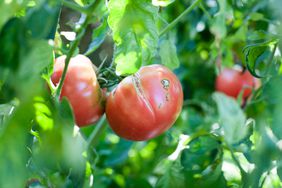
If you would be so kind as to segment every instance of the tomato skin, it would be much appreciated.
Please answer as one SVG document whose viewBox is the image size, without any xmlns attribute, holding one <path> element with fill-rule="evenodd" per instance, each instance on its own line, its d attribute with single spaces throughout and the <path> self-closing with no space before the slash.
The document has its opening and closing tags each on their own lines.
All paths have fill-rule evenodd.
<svg viewBox="0 0 282 188">
<path fill-rule="evenodd" d="M 104 96 L 102 91 L 97 80 L 94 68 L 95 68 L 91 61 L 86 56 L 80 55 L 71 58 L 68 68 L 65 80 L 64 81 L 61 93 L 60 98 L 66 97 L 69 101 L 71 105 L 73 110 L 76 123 L 79 127 L 87 126 L 94 123 L 103 115 L 104 111 Z M 65 64 L 66 56 L 59 56 L 55 61 L 54 67 L 54 71 L 51 79 L 55 86 L 57 86 L 59 82 L 62 75 Z"/>
<path fill-rule="evenodd" d="M 158 136 L 171 127 L 176 120 L 181 111 L 183 102 L 183 93 L 181 84 L 176 76 L 170 70 L 163 66 L 159 65 L 143 66 L 138 72 L 131 76 L 126 77 L 110 94 L 107 99 L 106 111 L 106 115 L 109 123 L 114 132 L 121 137 L 129 140 L 138 141 L 147 140 Z"/>
<path fill-rule="evenodd" d="M 243 91 L 243 99 L 244 99 L 248 98 L 251 94 L 253 89 L 257 89 L 260 85 L 260 80 L 257 79 L 251 75 L 248 71 L 244 71 L 244 72 L 234 69 L 228 68 L 226 68 L 221 71 L 221 73 L 217 76 L 216 80 L 216 84 L 215 86 L 217 91 L 224 93 L 229 96 L 234 98 L 238 97 L 241 91 Z"/>
</svg>

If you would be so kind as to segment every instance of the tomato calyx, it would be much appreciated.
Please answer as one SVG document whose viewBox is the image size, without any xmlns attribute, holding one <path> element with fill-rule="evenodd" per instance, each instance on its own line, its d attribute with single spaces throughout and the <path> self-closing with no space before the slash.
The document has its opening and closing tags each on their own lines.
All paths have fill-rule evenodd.
<svg viewBox="0 0 282 188">
<path fill-rule="evenodd" d="M 105 61 L 103 61 L 100 65 L 98 69 L 96 70 L 97 78 L 98 81 L 101 87 L 101 88 L 105 88 L 107 89 L 112 87 L 120 83 L 124 78 L 123 76 L 118 76 L 115 72 L 115 68 L 112 63 L 109 67 L 106 67 L 105 65 Z"/>
</svg>

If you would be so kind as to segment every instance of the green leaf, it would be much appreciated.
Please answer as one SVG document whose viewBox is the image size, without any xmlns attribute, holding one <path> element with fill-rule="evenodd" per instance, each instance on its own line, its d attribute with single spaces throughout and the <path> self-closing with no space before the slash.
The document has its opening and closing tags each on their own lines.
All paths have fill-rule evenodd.
<svg viewBox="0 0 282 188">
<path fill-rule="evenodd" d="M 212 96 L 217 104 L 218 111 L 219 115 L 220 124 L 222 127 L 224 132 L 223 135 L 228 144 L 232 145 L 237 143 L 241 141 L 241 140 L 245 138 L 248 132 L 248 128 L 245 123 L 246 123 L 246 117 L 240 106 L 236 101 L 236 100 L 221 93 L 216 93 Z"/>
<path fill-rule="evenodd" d="M 44 103 L 44 99 L 41 97 L 35 97 L 35 101 L 34 105 L 35 111 L 35 118 L 40 127 L 45 131 L 48 130 L 52 130 L 54 125 L 54 122 L 53 122 L 51 109 Z"/>
<path fill-rule="evenodd" d="M 210 134 L 208 135 L 206 134 L 204 135 L 197 136 L 191 140 L 186 148 L 182 152 L 180 160 L 185 176 L 185 182 L 187 187 L 216 187 L 213 185 L 217 184 L 216 188 L 217 187 L 223 187 L 224 182 L 221 182 L 222 176 L 222 171 L 221 169 L 222 165 L 223 153 L 221 143 L 214 135 Z"/>
<path fill-rule="evenodd" d="M 16 1 L 9 1 L 1 0 L 0 3 L 0 30 L 4 24 L 19 11 L 27 5 L 28 0 Z"/>
<path fill-rule="evenodd" d="M 281 158 L 278 162 L 277 174 L 279 177 L 281 182 L 282 180 L 282 162 Z"/>
<path fill-rule="evenodd" d="M 218 0 L 219 7 L 219 11 L 218 12 L 215 16 L 211 22 L 211 31 L 217 38 L 222 39 L 226 36 L 227 32 L 226 19 L 229 18 L 229 19 L 233 18 L 233 11 L 232 7 L 228 4 L 228 1 L 224 0 Z"/>
<path fill-rule="evenodd" d="M 160 50 L 159 54 L 161 58 L 162 64 L 163 64 L 167 67 L 173 70 L 173 69 L 178 68 L 180 63 L 179 62 L 177 54 L 177 50 L 175 44 L 170 40 L 162 40 L 160 44 Z"/>
<path fill-rule="evenodd" d="M 6 123 L 5 128 L 2 132 L 1 130 L 0 139 L 0 151 L 1 155 L 0 162 L 0 187 L 22 187 L 26 180 L 28 172 L 27 171 L 26 164 L 28 160 L 29 154 L 27 147 L 28 138 L 29 130 L 31 126 L 31 120 L 34 114 L 34 111 L 31 104 L 31 98 L 30 101 L 26 101 L 20 105 L 10 117 Z"/>
<path fill-rule="evenodd" d="M 133 143 L 129 141 L 121 139 L 117 145 L 116 145 L 114 149 L 111 150 L 111 154 L 109 156 L 105 161 L 105 165 L 108 166 L 114 166 L 120 164 L 125 161 L 128 157 L 128 153 Z"/>
<path fill-rule="evenodd" d="M 174 0 L 152 0 L 152 4 L 155 6 L 158 6 L 165 7 L 169 5 L 174 2 L 176 1 Z"/>
<path fill-rule="evenodd" d="M 86 52 L 85 51 L 85 55 L 88 55 L 93 52 L 102 44 L 105 39 L 107 35 L 108 29 L 109 29 L 107 25 L 107 21 L 108 20 L 104 19 L 100 26 L 95 29 L 92 34 L 92 41 L 89 46 Z"/>
<path fill-rule="evenodd" d="M 35 76 L 40 76 L 40 73 L 52 63 L 53 53 L 53 47 L 49 45 L 47 41 L 41 40 L 43 41 L 33 41 L 31 42 L 31 46 L 33 46 L 32 50 L 27 54 L 25 54 L 25 58 L 23 60 L 20 65 L 19 73 L 19 78 L 24 80 L 31 79 Z"/>
<path fill-rule="evenodd" d="M 157 13 L 158 9 L 152 5 L 149 0 L 116 0 L 114 1 L 110 1 L 108 6 L 110 13 L 108 19 L 108 23 L 113 33 L 113 38 L 116 46 L 114 54 L 114 61 L 116 65 L 116 71 L 118 75 L 123 75 L 135 73 L 142 65 L 150 64 L 151 58 L 155 55 L 157 50 L 158 36 L 158 32 L 156 24 L 157 22 Z"/>
<path fill-rule="evenodd" d="M 63 123 L 66 127 L 66 125 L 71 126 L 75 125 L 74 124 L 74 119 L 73 112 L 72 108 L 67 99 L 67 98 L 64 97 L 60 103 L 58 108 L 59 110 L 60 119 Z"/>
<path fill-rule="evenodd" d="M 178 161 L 174 163 L 168 166 L 170 167 L 166 169 L 165 173 L 159 180 L 156 185 L 156 188 L 170 188 L 172 187 L 183 188 L 187 187 L 185 185 L 185 180 L 184 176 L 182 172 L 182 168 Z"/>
<path fill-rule="evenodd" d="M 268 104 L 268 108 L 272 117 L 272 122 L 271 127 L 273 131 L 274 134 L 280 139 L 282 139 L 282 118 L 281 114 L 282 108 L 282 91 L 280 87 L 282 84 L 282 76 L 280 75 L 281 76 L 272 77 L 263 89 L 263 95 Z"/>
<path fill-rule="evenodd" d="M 21 56 L 21 52 L 27 49 L 27 43 L 25 26 L 22 20 L 18 19 L 19 18 L 14 18 L 7 22 L 3 28 L 0 33 L 0 42 L 1 48 L 0 55 L 2 58 L 0 62 L 0 67 L 7 67 L 12 70 L 17 70 L 19 66 Z M 0 76 L 0 78 L 3 74 L 3 72 Z"/>
<path fill-rule="evenodd" d="M 58 19 L 60 11 L 60 3 L 57 2 L 56 4 L 52 6 L 46 1 L 39 6 L 34 8 L 29 11 L 26 17 L 26 25 L 28 29 L 31 33 L 33 38 L 42 39 L 54 39 L 58 21 Z"/>
<path fill-rule="evenodd" d="M 254 12 L 252 12 L 249 17 L 251 20 L 256 21 L 263 20 L 264 19 L 264 15 L 260 13 Z"/>
<path fill-rule="evenodd" d="M 181 164 L 184 168 L 185 171 L 190 172 L 193 174 L 207 174 L 207 170 L 209 166 L 215 166 L 209 169 L 215 169 L 214 167 L 220 164 L 221 163 L 222 153 L 220 145 L 220 143 L 215 137 L 208 135 L 205 136 L 201 136 L 191 141 L 190 140 L 189 147 L 183 150 L 181 156 Z M 193 168 L 196 164 L 197 168 Z M 210 170 L 209 173 L 212 173 L 212 170 Z"/>
<path fill-rule="evenodd" d="M 248 70 L 255 76 L 258 77 L 264 77 L 268 75 L 278 71 L 275 65 L 275 59 L 274 55 L 276 48 L 273 48 L 276 43 L 277 43 L 277 39 L 273 38 L 266 41 L 251 44 L 245 47 L 243 51 L 245 55 Z M 256 70 L 260 70 L 260 74 L 258 74 Z"/>
</svg>

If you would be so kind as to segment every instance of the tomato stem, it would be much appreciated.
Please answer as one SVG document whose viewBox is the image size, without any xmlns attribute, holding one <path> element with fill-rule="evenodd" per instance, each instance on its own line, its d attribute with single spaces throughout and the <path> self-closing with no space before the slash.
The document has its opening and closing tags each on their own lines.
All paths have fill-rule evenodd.
<svg viewBox="0 0 282 188">
<path fill-rule="evenodd" d="M 100 0 L 96 1 L 90 5 L 90 6 L 85 9 L 87 13 L 85 18 L 78 29 L 76 33 L 77 33 L 77 37 L 76 38 L 71 44 L 71 46 L 66 58 L 65 62 L 65 66 L 59 84 L 55 93 L 55 99 L 59 99 L 63 85 L 64 80 L 65 80 L 68 67 L 71 57 L 74 55 L 75 51 L 79 44 L 81 39 L 83 36 L 85 32 L 86 28 L 89 23 L 89 22 L 91 19 L 92 13 L 96 8 L 98 5 L 100 1 Z"/>
<path fill-rule="evenodd" d="M 82 7 L 77 4 L 66 0 L 62 0 L 62 3 L 64 6 L 74 10 L 78 12 L 87 13 L 87 10 L 83 7 Z"/>
<path fill-rule="evenodd" d="M 174 27 L 184 16 L 192 11 L 202 0 L 196 0 L 184 11 L 175 19 L 167 26 L 160 32 L 159 36 L 162 36 L 163 35 L 171 29 L 174 28 Z"/>
<path fill-rule="evenodd" d="M 95 128 L 89 137 L 87 141 L 87 147 L 88 149 L 91 145 L 91 147 L 95 147 L 99 139 L 101 134 L 102 134 L 106 127 L 106 117 L 104 114 L 98 122 Z"/>
</svg>

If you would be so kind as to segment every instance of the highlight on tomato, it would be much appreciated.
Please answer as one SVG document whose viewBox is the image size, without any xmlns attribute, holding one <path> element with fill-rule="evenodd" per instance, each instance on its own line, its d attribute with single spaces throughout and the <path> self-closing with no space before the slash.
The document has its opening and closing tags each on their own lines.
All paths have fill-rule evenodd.
<svg viewBox="0 0 282 188">
<path fill-rule="evenodd" d="M 138 141 L 147 140 L 155 137 L 161 134 L 167 130 L 173 125 L 181 111 L 183 102 L 183 93 L 181 84 L 175 74 L 167 68 L 161 65 L 150 65 L 143 67 L 136 73 L 123 79 L 118 85 L 110 94 L 107 99 L 106 110 L 106 114 L 109 124 L 114 132 L 121 137 L 129 140 Z"/>
<path fill-rule="evenodd" d="M 104 111 L 104 102 L 105 98 L 103 93 L 98 83 L 95 71 L 95 67 L 92 63 L 90 59 L 83 55 L 78 55 L 71 58 L 69 64 L 66 75 L 63 85 L 61 93 L 60 98 L 66 97 L 68 99 L 73 110 L 76 124 L 80 127 L 90 125 L 98 121 L 99 118 L 103 115 Z M 66 56 L 64 55 L 59 57 L 55 59 L 54 70 L 51 79 L 55 86 L 58 85 L 62 75 L 65 64 Z"/>
<path fill-rule="evenodd" d="M 258 88 L 260 85 L 260 80 L 251 75 L 249 71 L 245 70 L 245 71 L 238 70 L 234 68 L 224 68 L 217 77 L 216 80 L 215 86 L 216 90 L 236 99 L 242 91 L 242 95 L 243 99 L 247 99 L 251 94 L 253 90 Z"/>
</svg>

